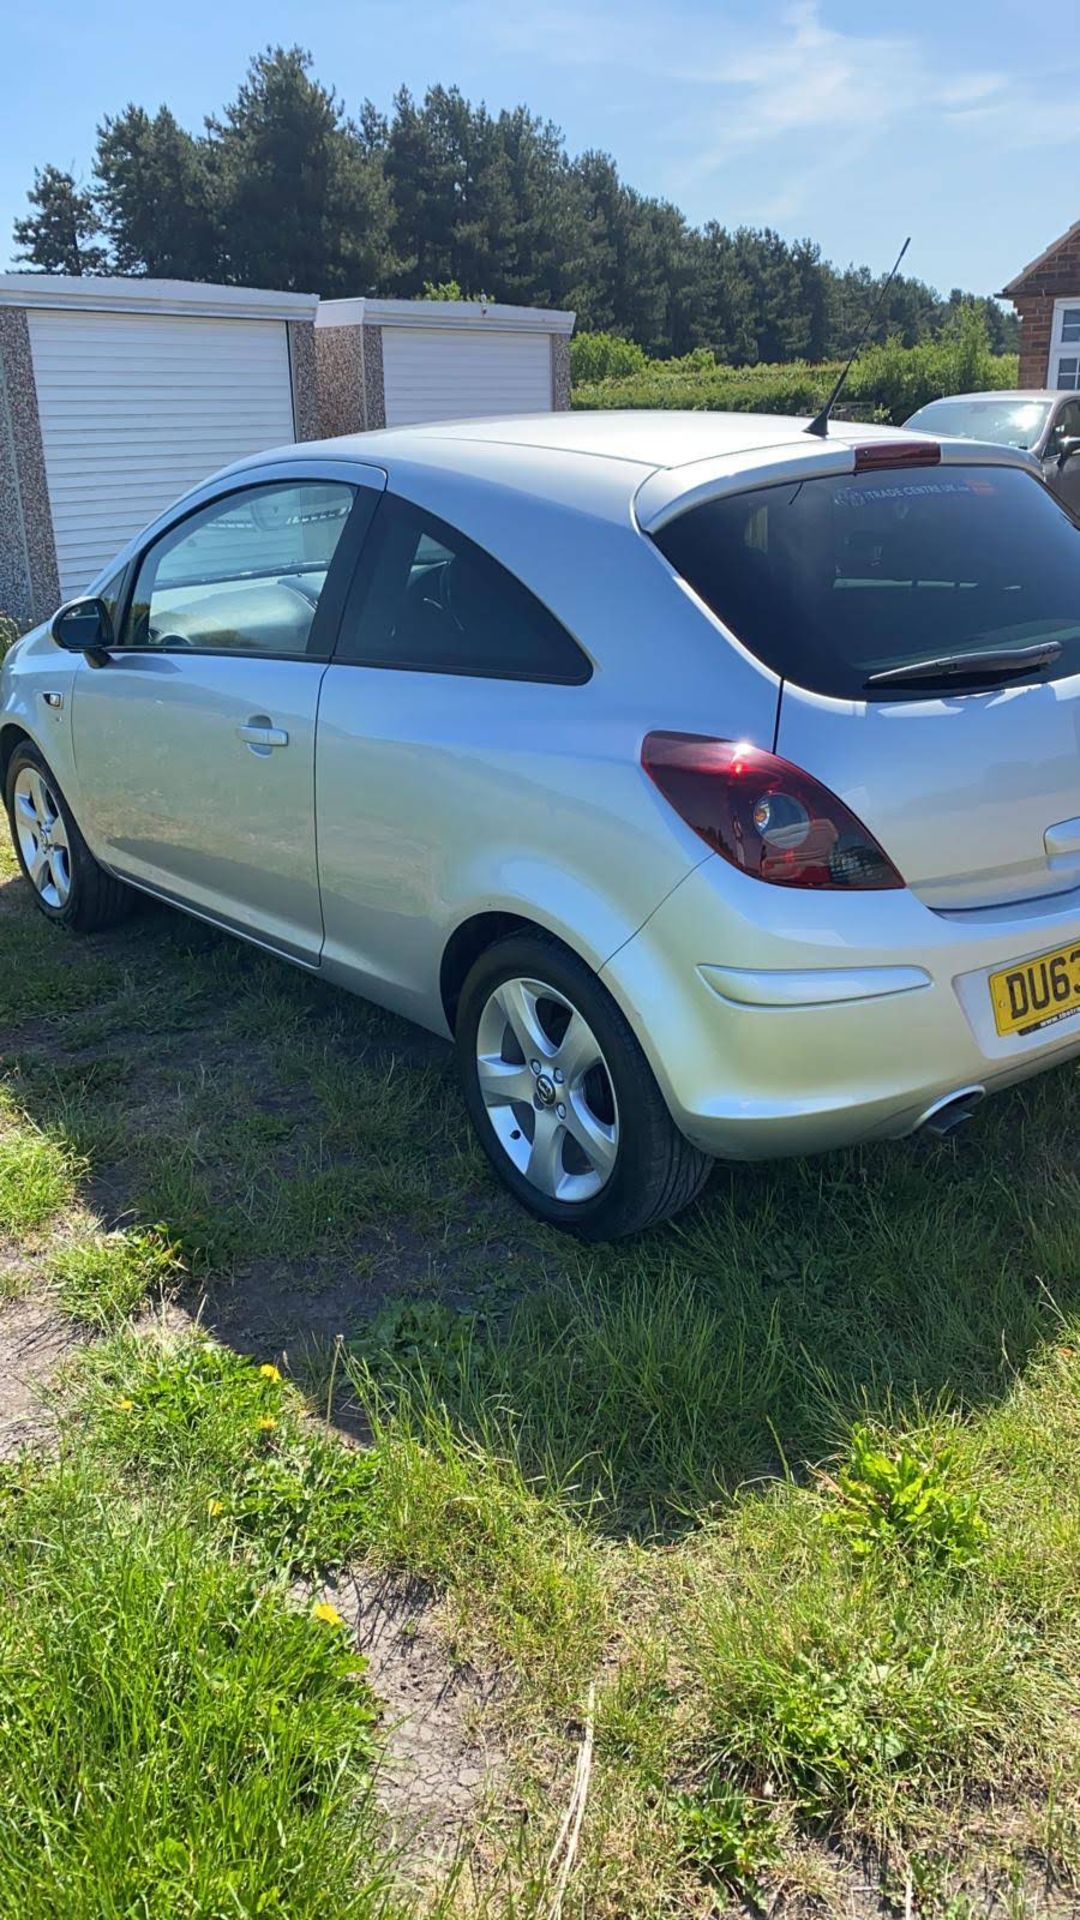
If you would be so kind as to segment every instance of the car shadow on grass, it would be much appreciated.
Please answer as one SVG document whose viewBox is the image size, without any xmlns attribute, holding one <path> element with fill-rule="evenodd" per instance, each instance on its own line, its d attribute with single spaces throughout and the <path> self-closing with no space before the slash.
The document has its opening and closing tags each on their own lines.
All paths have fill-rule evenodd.
<svg viewBox="0 0 1080 1920">
<path fill-rule="evenodd" d="M 862 1413 L 904 1419 L 940 1401 L 971 1408 L 998 1396 L 1076 1302 L 1080 1254 L 1080 1186 L 1075 1161 L 1080 1085 L 1070 1065 L 986 1104 L 956 1143 L 907 1142 L 756 1168 L 719 1167 L 700 1203 L 681 1219 L 617 1247 L 584 1247 L 537 1226 L 502 1193 L 469 1136 L 446 1043 L 170 910 L 146 904 L 116 933 L 77 941 L 56 932 L 34 912 L 21 882 L 0 879 L 0 975 L 10 983 L 0 1022 L 0 1067 L 16 1106 L 80 1156 L 79 1196 L 107 1226 L 159 1226 L 185 1262 L 181 1301 L 224 1341 L 263 1360 L 281 1358 L 331 1398 L 343 1426 L 363 1424 L 365 1391 L 440 1399 L 462 1431 L 514 1454 L 530 1473 L 589 1507 L 598 1526 L 643 1537 L 674 1534 L 740 1485 L 821 1459 Z"/>
</svg>

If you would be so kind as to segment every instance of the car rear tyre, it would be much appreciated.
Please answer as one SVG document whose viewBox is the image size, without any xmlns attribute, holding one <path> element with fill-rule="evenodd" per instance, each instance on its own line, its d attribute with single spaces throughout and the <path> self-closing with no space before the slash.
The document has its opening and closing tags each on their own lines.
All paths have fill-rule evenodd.
<svg viewBox="0 0 1080 1920">
<path fill-rule="evenodd" d="M 487 950 L 472 967 L 462 991 L 456 1026 L 456 1046 L 467 1106 L 483 1148 L 499 1176 L 526 1208 L 550 1224 L 589 1240 L 609 1240 L 632 1234 L 681 1210 L 699 1194 L 713 1163 L 679 1133 L 630 1025 L 593 971 L 559 942 L 543 935 L 511 934 Z"/>
<path fill-rule="evenodd" d="M 23 875 L 30 884 L 37 907 L 51 921 L 77 931 L 92 931 L 114 923 L 130 913 L 132 892 L 102 868 L 89 851 L 53 773 L 39 751 L 28 742 L 15 748 L 7 767 L 5 799 L 16 856 Z"/>
</svg>

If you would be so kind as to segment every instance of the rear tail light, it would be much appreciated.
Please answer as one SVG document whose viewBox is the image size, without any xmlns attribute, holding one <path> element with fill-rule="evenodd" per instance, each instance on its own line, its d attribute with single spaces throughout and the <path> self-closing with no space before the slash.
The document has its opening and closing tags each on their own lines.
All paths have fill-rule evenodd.
<svg viewBox="0 0 1080 1920">
<path fill-rule="evenodd" d="M 896 889 L 905 883 L 874 837 L 834 794 L 801 770 L 777 756 L 748 744 L 683 733 L 651 732 L 642 743 L 642 765 L 667 801 L 710 848 L 753 878 L 780 885 L 839 890 Z"/>
</svg>

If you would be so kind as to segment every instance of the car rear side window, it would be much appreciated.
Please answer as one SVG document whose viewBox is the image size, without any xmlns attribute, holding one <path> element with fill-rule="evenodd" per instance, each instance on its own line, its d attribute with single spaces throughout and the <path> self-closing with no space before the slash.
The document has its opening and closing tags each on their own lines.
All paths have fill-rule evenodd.
<svg viewBox="0 0 1080 1920">
<path fill-rule="evenodd" d="M 338 659 L 374 667 L 580 685 L 591 676 L 590 662 L 567 631 L 516 577 L 482 548 L 442 520 L 388 494 L 380 502 L 343 623 Z"/>
<path fill-rule="evenodd" d="M 655 533 L 655 545 L 734 636 L 777 674 L 815 692 L 849 698 L 866 698 L 868 676 L 915 661 L 988 648 L 1026 647 L 1050 639 L 1061 643 L 1061 654 L 1039 677 L 1058 678 L 1080 671 L 1080 527 L 1037 479 L 1013 467 L 948 466 L 823 477 L 730 495 L 692 508 Z M 912 698 L 911 689 L 870 690 L 876 698 Z"/>
</svg>

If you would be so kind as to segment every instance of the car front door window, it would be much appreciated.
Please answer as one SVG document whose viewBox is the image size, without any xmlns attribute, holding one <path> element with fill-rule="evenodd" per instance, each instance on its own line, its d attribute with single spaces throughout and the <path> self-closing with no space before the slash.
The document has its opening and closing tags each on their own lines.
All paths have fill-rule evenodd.
<svg viewBox="0 0 1080 1920">
<path fill-rule="evenodd" d="M 320 631 L 319 606 L 334 555 L 354 503 L 353 488 L 333 482 L 305 481 L 240 490 L 195 512 L 149 548 L 140 565 L 120 642 L 127 648 L 261 654 L 287 658 L 328 656 L 333 636 Z"/>
</svg>

